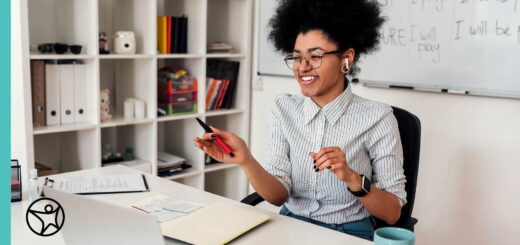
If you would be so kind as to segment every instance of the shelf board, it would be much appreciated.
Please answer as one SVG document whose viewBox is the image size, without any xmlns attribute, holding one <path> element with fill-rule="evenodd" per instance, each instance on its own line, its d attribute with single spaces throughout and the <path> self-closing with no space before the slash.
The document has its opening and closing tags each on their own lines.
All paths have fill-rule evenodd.
<svg viewBox="0 0 520 245">
<path fill-rule="evenodd" d="M 214 164 L 205 165 L 205 169 L 204 172 L 207 173 L 221 170 L 233 168 L 240 166 L 238 164 L 226 163 L 212 163 Z"/>
<path fill-rule="evenodd" d="M 190 112 L 192 113 L 181 113 L 173 115 L 163 116 L 157 118 L 158 123 L 159 122 L 170 121 L 188 119 L 193 119 L 200 116 L 201 115 L 195 112 Z"/>
<path fill-rule="evenodd" d="M 162 178 L 170 180 L 174 180 L 184 178 L 193 176 L 198 175 L 202 173 L 200 170 L 191 168 L 191 169 L 184 170 L 184 172 L 176 174 L 169 176 L 162 177 Z"/>
<path fill-rule="evenodd" d="M 118 165 L 123 165 L 130 168 L 147 173 L 152 174 L 152 163 L 149 162 L 141 159 L 136 159 L 128 161 L 124 161 L 111 163 L 102 164 L 102 167 L 108 167 Z"/>
<path fill-rule="evenodd" d="M 31 54 L 30 57 L 31 60 L 54 60 L 73 59 L 93 59 L 97 56 L 93 55 L 83 54 L 78 55 L 72 54 L 60 54 L 62 55 L 56 54 Z"/>
<path fill-rule="evenodd" d="M 160 54 L 156 57 L 159 59 L 175 59 L 192 58 L 202 58 L 205 56 L 202 54 Z"/>
<path fill-rule="evenodd" d="M 245 111 L 242 109 L 238 108 L 235 108 L 231 109 L 220 109 L 216 110 L 206 111 L 205 116 L 207 117 L 224 115 L 237 114 L 242 113 Z"/>
<path fill-rule="evenodd" d="M 88 123 L 82 123 L 80 124 L 56 125 L 50 126 L 45 126 L 37 127 L 33 128 L 33 134 L 35 135 L 46 134 L 64 132 L 83 130 L 93 129 L 96 128 L 96 124 Z"/>
<path fill-rule="evenodd" d="M 146 54 L 108 54 L 104 55 L 99 55 L 99 58 L 102 59 L 145 59 L 154 58 L 154 55 Z"/>
<path fill-rule="evenodd" d="M 124 165 L 128 167 L 131 167 L 143 164 L 150 164 L 151 167 L 151 163 L 147 161 L 141 159 L 135 158 L 137 159 L 132 160 L 109 163 L 105 163 L 107 164 L 102 165 L 102 167 L 105 167 L 119 164 Z"/>
<path fill-rule="evenodd" d="M 205 55 L 207 56 L 205 57 L 210 58 L 244 58 L 245 56 L 244 54 L 240 53 L 209 53 Z"/>
<path fill-rule="evenodd" d="M 122 118 L 114 118 L 114 119 L 107 121 L 101 123 L 101 128 L 114 127 L 118 126 L 133 125 L 142 124 L 147 123 L 154 122 L 154 119 L 147 118 L 143 119 L 135 119 L 129 120 Z"/>
</svg>

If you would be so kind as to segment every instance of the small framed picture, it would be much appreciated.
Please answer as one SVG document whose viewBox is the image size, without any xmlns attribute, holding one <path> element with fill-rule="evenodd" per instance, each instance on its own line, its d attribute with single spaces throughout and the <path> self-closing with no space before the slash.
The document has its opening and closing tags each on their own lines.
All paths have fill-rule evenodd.
<svg viewBox="0 0 520 245">
<path fill-rule="evenodd" d="M 23 200 L 22 199 L 22 192 L 21 173 L 21 169 L 17 159 L 11 159 L 11 202 L 15 202 Z"/>
</svg>

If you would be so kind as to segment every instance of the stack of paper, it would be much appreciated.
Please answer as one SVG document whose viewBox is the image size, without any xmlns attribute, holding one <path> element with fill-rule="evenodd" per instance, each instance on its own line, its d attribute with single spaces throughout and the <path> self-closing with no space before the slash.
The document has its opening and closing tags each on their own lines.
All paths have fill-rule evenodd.
<svg viewBox="0 0 520 245">
<path fill-rule="evenodd" d="M 157 170 L 158 168 L 158 176 L 168 176 L 179 172 L 183 170 L 191 167 L 191 165 L 186 162 L 186 159 L 182 158 L 181 157 L 164 152 L 159 152 L 158 157 Z"/>
<path fill-rule="evenodd" d="M 163 222 L 171 220 L 185 215 L 206 205 L 200 203 L 190 202 L 172 198 L 162 195 L 158 195 L 151 198 L 142 201 L 132 205 L 135 208 L 151 214 L 157 218 L 158 222 Z"/>
<path fill-rule="evenodd" d="M 207 50 L 207 52 L 228 52 L 230 53 L 234 51 L 232 46 L 230 44 L 223 42 L 215 42 L 208 45 Z"/>
</svg>

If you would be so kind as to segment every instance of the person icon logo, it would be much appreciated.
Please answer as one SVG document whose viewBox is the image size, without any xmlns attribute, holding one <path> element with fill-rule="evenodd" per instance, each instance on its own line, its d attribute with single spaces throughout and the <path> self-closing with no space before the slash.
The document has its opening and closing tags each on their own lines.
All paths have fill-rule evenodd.
<svg viewBox="0 0 520 245">
<path fill-rule="evenodd" d="M 26 212 L 26 221 L 31 231 L 40 236 L 51 236 L 58 232 L 62 228 L 64 224 L 65 218 L 65 213 L 63 208 L 56 200 L 49 198 L 40 198 L 34 201 L 29 207 Z"/>
</svg>

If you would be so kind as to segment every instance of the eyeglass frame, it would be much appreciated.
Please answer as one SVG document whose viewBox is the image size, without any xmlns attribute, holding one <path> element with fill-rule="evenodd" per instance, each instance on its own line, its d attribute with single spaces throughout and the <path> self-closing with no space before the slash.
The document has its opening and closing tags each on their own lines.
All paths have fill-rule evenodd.
<svg viewBox="0 0 520 245">
<path fill-rule="evenodd" d="M 292 65 L 289 65 L 288 60 L 292 60 L 294 66 L 294 61 L 296 57 L 292 54 L 285 57 L 284 60 L 287 66 L 290 70 L 294 71 L 298 70 L 303 60 L 305 60 L 308 66 L 312 68 L 312 69 L 316 69 L 320 68 L 323 62 L 323 56 L 331 54 L 336 54 L 341 52 L 341 50 L 338 50 L 326 52 L 320 55 L 320 62 L 318 66 L 313 66 L 308 60 L 308 55 L 312 54 L 311 53 L 309 53 L 317 50 L 321 50 L 325 51 L 324 49 L 320 48 L 314 48 L 309 50 L 308 50 L 304 56 L 300 56 L 298 60 L 299 60 L 300 63 L 296 69 L 293 69 Z"/>
</svg>

